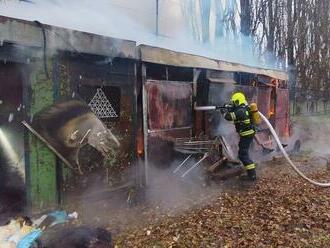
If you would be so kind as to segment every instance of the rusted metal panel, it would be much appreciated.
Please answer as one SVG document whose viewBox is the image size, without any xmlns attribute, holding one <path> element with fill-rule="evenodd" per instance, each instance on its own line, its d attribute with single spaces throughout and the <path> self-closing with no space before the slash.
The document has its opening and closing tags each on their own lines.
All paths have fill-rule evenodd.
<svg viewBox="0 0 330 248">
<path fill-rule="evenodd" d="M 173 145 L 174 140 L 179 137 L 191 137 L 193 124 L 192 113 L 192 83 L 161 81 L 147 81 L 145 85 L 147 112 L 147 122 L 148 130 L 146 143 L 147 143 L 147 159 L 154 164 L 162 166 L 163 165 L 168 166 L 174 154 Z"/>
<path fill-rule="evenodd" d="M 192 85 L 185 83 L 168 82 L 156 81 L 148 81 L 146 85 L 147 90 L 148 94 L 148 130 L 158 130 L 179 128 L 186 127 L 192 127 Z"/>
<path fill-rule="evenodd" d="M 117 39 L 103 36 L 89 33 L 66 29 L 48 25 L 43 25 L 45 31 L 48 49 L 52 51 L 57 49 L 67 51 L 82 53 L 94 54 L 107 56 L 112 58 L 115 57 L 130 58 L 134 59 L 136 54 L 136 43 L 132 41 Z M 16 19 L 4 16 L 0 16 L 0 44 L 6 42 L 35 47 L 43 47 L 44 45 L 43 37 L 41 28 L 37 26 L 34 22 Z"/>
<path fill-rule="evenodd" d="M 277 88 L 276 91 L 276 113 L 275 124 L 276 130 L 280 137 L 288 137 L 289 135 L 289 91 L 290 90 L 286 89 Z"/>
<path fill-rule="evenodd" d="M 204 133 L 205 129 L 204 131 L 205 124 L 204 126 L 203 120 L 206 119 L 202 117 L 205 115 L 204 113 L 200 111 L 196 111 L 195 115 L 194 126 L 194 136 L 198 136 Z"/>
<path fill-rule="evenodd" d="M 257 102 L 256 101 L 259 111 L 263 114 L 268 118 L 270 117 L 270 105 L 271 101 L 270 100 L 272 88 L 270 87 L 258 87 Z M 258 134 L 259 137 L 261 141 L 265 145 L 271 148 L 273 144 L 270 140 L 270 133 L 267 131 L 268 129 L 265 123 L 263 122 L 258 125 L 259 129 L 264 130 L 263 132 L 259 133 Z"/>
<path fill-rule="evenodd" d="M 269 117 L 270 113 L 270 104 L 271 94 L 272 88 L 268 87 L 260 87 L 259 86 L 258 91 L 257 103 L 259 111 L 267 117 Z"/>
<path fill-rule="evenodd" d="M 202 68 L 216 70 L 236 72 L 245 72 L 253 74 L 265 75 L 270 77 L 277 78 L 283 80 L 288 80 L 288 73 L 284 71 L 277 70 L 273 70 L 261 68 L 253 67 L 245 65 L 218 60 L 212 59 L 206 57 L 172 51 L 167 49 L 159 48 L 145 45 L 141 45 L 138 47 L 140 54 L 141 58 L 140 59 L 145 62 L 170 65 L 183 67 L 198 68 Z"/>
</svg>

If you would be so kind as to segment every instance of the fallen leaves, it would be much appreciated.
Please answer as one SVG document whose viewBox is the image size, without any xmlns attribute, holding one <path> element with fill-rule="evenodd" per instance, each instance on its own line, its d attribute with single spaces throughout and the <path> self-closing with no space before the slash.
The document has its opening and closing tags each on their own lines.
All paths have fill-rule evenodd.
<svg viewBox="0 0 330 248">
<path fill-rule="evenodd" d="M 146 229 L 133 229 L 116 237 L 116 247 L 240 247 L 330 247 L 330 190 L 316 187 L 306 183 L 292 174 L 281 171 L 276 167 L 273 174 L 269 172 L 265 173 L 255 186 L 242 190 L 230 189 L 225 192 L 221 192 L 204 206 L 193 209 L 171 216 L 166 215 L 151 224 L 146 224 Z M 315 178 L 323 178 L 329 175 L 324 172 L 311 174 Z"/>
</svg>

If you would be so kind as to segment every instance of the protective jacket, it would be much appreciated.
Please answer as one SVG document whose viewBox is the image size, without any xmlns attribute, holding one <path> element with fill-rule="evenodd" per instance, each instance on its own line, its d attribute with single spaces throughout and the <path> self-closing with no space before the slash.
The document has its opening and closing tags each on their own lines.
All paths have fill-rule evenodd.
<svg viewBox="0 0 330 248">
<path fill-rule="evenodd" d="M 248 105 L 244 104 L 243 104 L 239 106 L 235 106 L 228 110 L 224 117 L 226 120 L 234 122 L 237 133 L 242 137 L 245 137 L 254 136 L 255 132 L 255 128 L 252 121 L 251 114 L 250 110 Z"/>
</svg>

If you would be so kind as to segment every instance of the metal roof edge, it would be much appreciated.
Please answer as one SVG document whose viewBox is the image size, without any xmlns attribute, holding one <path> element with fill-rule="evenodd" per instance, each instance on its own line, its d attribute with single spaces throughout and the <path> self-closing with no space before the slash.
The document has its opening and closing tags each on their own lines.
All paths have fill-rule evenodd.
<svg viewBox="0 0 330 248">
<path fill-rule="evenodd" d="M 116 57 L 136 59 L 136 42 L 134 41 L 125 40 L 74 30 L 59 27 L 50 25 L 42 24 L 46 34 L 47 46 L 49 50 L 53 49 L 92 54 L 111 57 Z M 0 46 L 5 42 L 27 46 L 38 47 L 43 47 L 43 38 L 42 29 L 38 26 L 36 22 L 23 20 L 4 16 L 0 16 Z"/>
<path fill-rule="evenodd" d="M 202 68 L 206 69 L 226 71 L 239 72 L 243 72 L 256 74 L 263 75 L 282 80 L 288 80 L 289 78 L 288 73 L 285 71 L 269 69 L 254 67 L 237 63 L 223 61 L 209 58 L 202 56 L 173 51 L 168 49 L 150 46 L 142 44 L 138 46 L 140 60 L 146 62 L 161 64 L 166 64 L 176 66 L 196 68 Z"/>
</svg>

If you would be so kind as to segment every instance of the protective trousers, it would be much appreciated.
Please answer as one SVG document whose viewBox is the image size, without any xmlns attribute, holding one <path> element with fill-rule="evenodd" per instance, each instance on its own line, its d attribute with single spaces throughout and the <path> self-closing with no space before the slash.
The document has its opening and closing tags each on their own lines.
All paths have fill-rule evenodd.
<svg viewBox="0 0 330 248">
<path fill-rule="evenodd" d="M 253 140 L 254 135 L 250 136 L 241 136 L 239 142 L 239 147 L 238 156 L 241 161 L 243 164 L 246 170 L 248 175 L 251 179 L 255 179 L 256 178 L 256 174 L 255 170 L 256 166 L 249 156 L 249 150 Z"/>
</svg>

